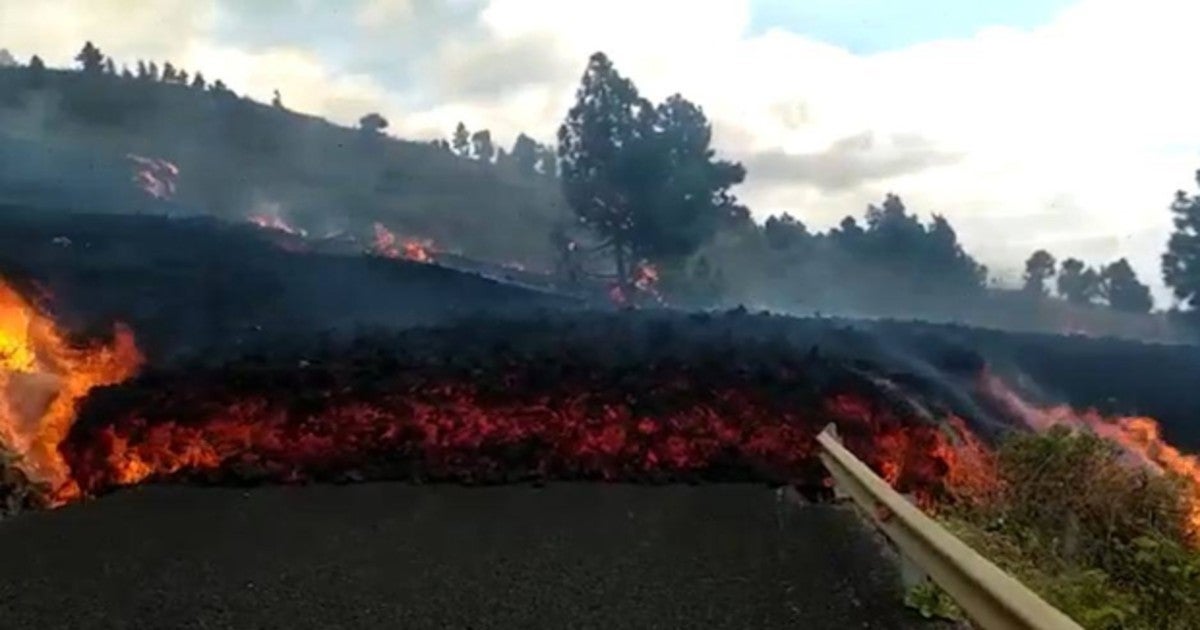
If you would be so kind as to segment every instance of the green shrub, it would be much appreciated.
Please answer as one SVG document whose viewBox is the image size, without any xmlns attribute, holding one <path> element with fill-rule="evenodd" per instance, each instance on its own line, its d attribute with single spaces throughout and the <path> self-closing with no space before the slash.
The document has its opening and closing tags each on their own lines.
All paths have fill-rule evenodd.
<svg viewBox="0 0 1200 630">
<path fill-rule="evenodd" d="M 1090 433 L 1055 428 L 1045 433 L 1012 435 L 999 449 L 994 464 L 1000 490 L 981 503 L 961 501 L 944 506 L 940 516 L 950 530 L 1087 628 L 1181 629 L 1200 627 L 1200 557 L 1186 529 L 1189 497 L 1184 480 L 1151 472 L 1131 462 L 1119 446 Z"/>
</svg>

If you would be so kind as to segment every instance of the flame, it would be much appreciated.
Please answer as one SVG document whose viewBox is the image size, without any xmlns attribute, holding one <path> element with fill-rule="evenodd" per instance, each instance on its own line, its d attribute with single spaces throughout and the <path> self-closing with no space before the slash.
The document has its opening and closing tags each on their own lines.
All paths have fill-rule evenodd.
<svg viewBox="0 0 1200 630">
<path fill-rule="evenodd" d="M 1080 411 L 1065 405 L 1038 407 L 1027 402 L 1000 379 L 986 372 L 981 379 L 982 389 L 1036 431 L 1044 431 L 1054 426 L 1065 426 L 1073 429 L 1090 431 L 1119 445 L 1128 456 L 1139 464 L 1157 473 L 1170 472 L 1188 481 L 1190 493 L 1189 530 L 1196 540 L 1200 540 L 1200 457 L 1184 453 L 1164 440 L 1159 423 L 1153 418 L 1141 416 L 1109 416 L 1092 409 Z"/>
<path fill-rule="evenodd" d="M 166 200 L 173 198 L 176 192 L 177 180 L 181 170 L 173 162 L 160 158 L 150 158 L 130 153 L 125 156 L 134 163 L 135 167 L 133 178 L 133 182 L 147 194 L 157 199 Z"/>
<path fill-rule="evenodd" d="M 303 237 L 307 237 L 307 231 L 301 228 L 294 227 L 281 217 L 277 215 L 255 214 L 247 217 L 250 222 L 255 224 L 262 228 L 281 231 L 296 236 Z"/>
<path fill-rule="evenodd" d="M 544 361 L 510 364 L 490 378 L 484 366 L 465 375 L 431 374 L 437 369 L 416 365 L 369 376 L 351 362 L 331 361 L 242 379 L 236 367 L 178 374 L 178 385 L 141 388 L 137 380 L 124 386 L 120 396 L 76 425 L 61 448 L 82 491 L 93 494 L 148 480 L 273 481 L 402 478 L 487 482 L 535 478 L 620 480 L 709 479 L 755 479 L 820 486 L 826 475 L 816 456 L 815 436 L 828 422 L 837 422 L 845 444 L 899 488 L 922 497 L 933 496 L 955 463 L 952 441 L 943 427 L 902 416 L 869 393 L 841 393 L 799 407 L 774 385 L 734 371 L 696 377 L 686 369 L 668 365 L 634 377 L 589 364 L 546 377 Z"/>
<path fill-rule="evenodd" d="M 134 374 L 142 361 L 129 329 L 118 324 L 112 344 L 76 347 L 68 343 L 51 319 L 34 307 L 0 279 L 0 445 L 20 457 L 16 464 L 31 481 L 48 484 L 60 502 L 78 493 L 71 482 L 68 469 L 57 448 L 67 435 L 75 419 L 76 403 L 95 387 L 120 382 Z"/>
<path fill-rule="evenodd" d="M 372 252 L 378 255 L 389 258 L 402 258 L 416 262 L 429 263 L 434 262 L 434 244 L 432 240 L 410 238 L 400 239 L 386 227 L 377 222 L 373 224 L 374 237 Z"/>
<path fill-rule="evenodd" d="M 629 290 L 615 283 L 608 288 L 608 296 L 611 302 L 619 306 L 625 306 L 631 303 L 638 294 L 648 296 L 657 303 L 664 304 L 664 299 L 658 289 L 659 273 L 657 267 L 647 261 L 643 260 L 633 267 Z M 574 245 L 573 241 L 569 244 Z"/>
</svg>

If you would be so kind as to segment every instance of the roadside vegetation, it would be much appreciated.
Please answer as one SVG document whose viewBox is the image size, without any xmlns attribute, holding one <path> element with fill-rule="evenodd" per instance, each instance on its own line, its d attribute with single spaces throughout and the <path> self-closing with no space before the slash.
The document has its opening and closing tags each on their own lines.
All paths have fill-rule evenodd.
<svg viewBox="0 0 1200 630">
<path fill-rule="evenodd" d="M 994 469 L 994 476 L 973 475 L 952 489 L 937 515 L 946 528 L 1088 629 L 1194 629 L 1200 617 L 1200 543 L 1189 529 L 1189 494 L 1184 479 L 1151 471 L 1128 460 L 1128 456 L 1117 444 L 1091 434 L 1057 427 L 1043 434 L 1017 434 L 1008 438 L 985 465 Z M 934 593 L 910 592 L 910 604 L 923 612 L 952 617 L 955 611 Z"/>
</svg>

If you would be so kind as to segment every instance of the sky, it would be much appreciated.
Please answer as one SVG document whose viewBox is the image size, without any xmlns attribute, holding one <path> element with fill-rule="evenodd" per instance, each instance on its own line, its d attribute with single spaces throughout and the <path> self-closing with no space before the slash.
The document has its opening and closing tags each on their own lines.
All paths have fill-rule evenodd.
<svg viewBox="0 0 1200 630">
<path fill-rule="evenodd" d="M 471 129 L 487 128 L 506 146 L 522 131 L 548 142 L 569 107 L 588 55 L 600 49 L 650 98 L 658 100 L 677 92 L 702 106 L 714 124 L 714 146 L 721 156 L 742 161 L 750 174 L 736 192 L 758 218 L 787 211 L 815 229 L 825 229 L 894 191 L 920 216 L 946 215 L 967 249 L 1003 281 L 1016 282 L 1024 259 L 1037 248 L 1098 265 L 1126 256 L 1164 308 L 1171 304 L 1158 264 L 1172 225 L 1168 207 L 1175 189 L 1193 190 L 1200 161 L 1200 84 L 1190 77 L 1200 3 L 1183 0 L 208 0 L 0 0 L 0 45 L 24 63 L 35 52 L 53 66 L 66 66 L 89 38 L 119 63 L 163 59 L 226 83 L 238 93 L 267 101 L 278 88 L 287 107 L 350 125 L 369 110 L 386 115 L 392 135 L 413 139 L 447 137 L 460 119 Z"/>
</svg>

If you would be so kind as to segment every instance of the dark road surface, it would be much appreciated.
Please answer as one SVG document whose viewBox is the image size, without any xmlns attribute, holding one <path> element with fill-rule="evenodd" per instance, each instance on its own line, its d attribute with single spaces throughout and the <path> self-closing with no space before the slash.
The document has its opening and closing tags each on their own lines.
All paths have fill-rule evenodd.
<svg viewBox="0 0 1200 630">
<path fill-rule="evenodd" d="M 389 484 L 230 489 L 149 486 L 51 512 L 26 514 L 0 523 L 0 628 L 206 628 L 900 628 L 924 626 L 902 606 L 897 569 L 852 510 L 801 504 L 768 487 L 748 485 L 660 486 L 569 484 L 475 488 Z"/>
</svg>

